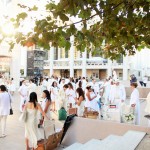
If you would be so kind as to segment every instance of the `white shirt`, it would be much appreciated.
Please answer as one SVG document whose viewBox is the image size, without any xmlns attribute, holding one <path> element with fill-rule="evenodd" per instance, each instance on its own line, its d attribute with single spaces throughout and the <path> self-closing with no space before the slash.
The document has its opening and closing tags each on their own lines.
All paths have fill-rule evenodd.
<svg viewBox="0 0 150 150">
<path fill-rule="evenodd" d="M 85 79 L 83 79 L 82 82 L 82 87 L 83 91 L 85 91 L 87 83 Z"/>
<path fill-rule="evenodd" d="M 0 115 L 9 115 L 10 111 L 10 97 L 8 93 L 6 92 L 2 92 L 4 93 L 0 93 Z"/>
<path fill-rule="evenodd" d="M 110 89 L 110 91 L 109 100 L 114 101 L 116 99 L 124 100 L 124 102 L 126 98 L 126 94 L 125 89 L 123 85 L 117 85 L 119 86 L 113 85 L 112 85 Z"/>
<path fill-rule="evenodd" d="M 137 105 L 139 102 L 139 91 L 135 88 L 131 94 L 130 103 L 130 105 L 135 104 Z"/>
<path fill-rule="evenodd" d="M 144 77 L 143 80 L 144 83 L 147 83 L 148 82 L 148 78 L 146 77 Z"/>
<path fill-rule="evenodd" d="M 28 87 L 29 94 L 33 92 L 36 92 L 36 85 L 34 83 L 30 83 Z"/>
<path fill-rule="evenodd" d="M 22 94 L 25 98 L 28 94 L 28 90 L 27 86 L 23 84 L 24 85 L 20 86 L 19 90 L 17 91 L 21 93 L 21 98 L 22 96 Z"/>
</svg>

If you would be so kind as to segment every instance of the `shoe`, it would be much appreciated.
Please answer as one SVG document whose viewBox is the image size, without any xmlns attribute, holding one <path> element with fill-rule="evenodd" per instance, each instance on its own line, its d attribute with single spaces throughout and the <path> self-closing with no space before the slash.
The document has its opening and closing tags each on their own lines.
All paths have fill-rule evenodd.
<svg viewBox="0 0 150 150">
<path fill-rule="evenodd" d="M 0 136 L 0 138 L 3 138 L 7 136 L 8 135 L 4 134 Z"/>
<path fill-rule="evenodd" d="M 145 118 L 150 119 L 150 114 L 144 116 Z"/>
</svg>

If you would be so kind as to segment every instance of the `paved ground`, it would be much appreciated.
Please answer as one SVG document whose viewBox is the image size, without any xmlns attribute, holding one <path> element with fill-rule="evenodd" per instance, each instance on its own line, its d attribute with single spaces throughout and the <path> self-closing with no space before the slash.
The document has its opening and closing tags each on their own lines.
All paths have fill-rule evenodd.
<svg viewBox="0 0 150 150">
<path fill-rule="evenodd" d="M 14 115 L 10 116 L 8 116 L 7 123 L 7 137 L 3 138 L 4 139 L 0 138 L 0 150 L 23 150 L 25 149 L 24 134 L 24 127 L 23 123 L 19 122 L 18 117 L 19 119 L 20 114 L 19 109 L 19 101 L 20 99 L 18 94 L 16 93 L 13 98 L 14 99 L 13 104 Z M 147 126 L 147 121 L 143 116 L 145 115 L 144 110 L 146 102 L 144 100 L 141 104 L 141 125 L 146 126 Z M 56 121 L 56 128 L 59 128 L 63 126 L 63 124 L 62 122 Z M 57 118 L 56 114 L 51 115 L 57 120 Z M 38 92 L 38 93 L 40 97 L 40 92 Z M 149 141 L 150 141 L 150 140 L 146 140 Z"/>
</svg>

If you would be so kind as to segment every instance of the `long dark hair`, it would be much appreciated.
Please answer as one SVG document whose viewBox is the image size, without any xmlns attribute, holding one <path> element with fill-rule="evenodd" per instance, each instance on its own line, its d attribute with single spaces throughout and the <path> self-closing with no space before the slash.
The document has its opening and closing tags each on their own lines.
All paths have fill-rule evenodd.
<svg viewBox="0 0 150 150">
<path fill-rule="evenodd" d="M 53 81 L 52 86 L 53 88 L 55 83 L 58 84 L 56 83 L 58 82 L 54 81 Z"/>
<path fill-rule="evenodd" d="M 82 81 L 79 81 L 79 87 L 82 88 Z"/>
<path fill-rule="evenodd" d="M 79 97 L 82 96 L 85 101 L 84 90 L 83 92 L 82 88 L 79 87 L 79 89 L 78 87 L 76 91 L 79 95 Z"/>
<path fill-rule="evenodd" d="M 69 85 L 71 89 L 73 89 L 73 85 L 70 83 L 68 83 L 68 87 Z"/>
<path fill-rule="evenodd" d="M 37 94 L 35 92 L 31 92 L 33 93 L 30 93 L 29 102 L 33 103 L 35 108 L 36 108 L 37 104 L 36 106 L 37 98 Z"/>
<path fill-rule="evenodd" d="M 50 93 L 48 90 L 45 90 L 43 91 L 46 95 L 47 100 L 51 102 L 51 98 Z"/>
<path fill-rule="evenodd" d="M 2 92 L 8 91 L 7 90 L 7 89 L 5 85 L 1 85 L 0 88 Z"/>
</svg>

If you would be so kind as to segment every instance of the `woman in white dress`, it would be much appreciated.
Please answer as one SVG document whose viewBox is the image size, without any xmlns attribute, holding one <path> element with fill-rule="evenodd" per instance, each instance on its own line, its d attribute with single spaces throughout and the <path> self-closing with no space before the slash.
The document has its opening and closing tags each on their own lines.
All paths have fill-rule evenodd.
<svg viewBox="0 0 150 150">
<path fill-rule="evenodd" d="M 46 114 L 42 109 L 40 105 L 39 103 L 38 105 L 37 98 L 37 94 L 34 92 L 33 91 L 30 95 L 29 102 L 27 102 L 25 106 L 24 111 L 26 111 L 26 118 L 27 118 L 25 122 L 25 138 L 26 146 L 26 150 L 29 150 L 31 146 L 32 148 L 32 150 L 35 150 L 37 147 L 37 141 L 41 139 L 42 135 L 41 136 L 38 128 L 38 121 L 37 112 L 40 111 L 44 117 L 47 117 L 45 118 L 49 119 Z"/>
<path fill-rule="evenodd" d="M 75 97 L 77 110 L 77 115 L 80 117 L 82 117 L 84 112 L 84 107 L 85 101 L 84 90 L 83 92 L 82 88 L 77 88 L 76 92 L 78 96 L 77 97 L 76 99 Z"/>
<path fill-rule="evenodd" d="M 69 104 L 74 105 L 75 103 L 75 98 L 76 96 L 74 88 L 73 90 L 73 85 L 70 83 L 68 83 L 68 91 L 67 89 L 68 102 Z"/>
<path fill-rule="evenodd" d="M 67 88 L 68 90 L 68 86 L 66 83 L 63 87 L 63 89 L 60 89 L 59 92 L 58 96 L 59 104 L 59 108 L 64 107 L 66 111 L 67 109 L 67 102 L 68 98 L 66 94 Z"/>
<path fill-rule="evenodd" d="M 130 106 L 134 108 L 135 114 L 135 120 L 136 118 L 135 123 L 137 125 L 141 124 L 140 123 L 140 105 L 139 96 L 139 92 L 137 88 L 138 84 L 137 86 L 137 83 L 133 83 L 135 82 L 131 83 L 131 87 L 132 91 L 130 101 Z"/>
<path fill-rule="evenodd" d="M 56 108 L 58 108 L 58 88 L 57 83 L 55 80 L 52 84 L 50 91 L 51 95 L 51 99 L 52 103 L 51 101 L 52 106 L 53 107 L 51 107 L 53 111 L 56 111 Z"/>
<path fill-rule="evenodd" d="M 0 88 L 0 117 L 1 129 L 2 135 L 0 137 L 3 138 L 6 136 L 5 129 L 6 131 L 6 124 L 7 116 L 9 115 L 10 111 L 10 103 L 11 101 L 10 96 L 6 90 L 6 87 L 3 85 L 1 85 Z"/>
<path fill-rule="evenodd" d="M 87 89 L 86 94 L 86 99 L 87 97 L 86 102 L 86 107 L 92 108 L 93 109 L 97 111 L 99 111 L 99 107 L 97 101 L 97 95 L 94 93 L 92 88 L 90 87 L 92 86 L 89 86 L 85 89 Z"/>
<path fill-rule="evenodd" d="M 12 79 L 11 77 L 10 85 L 10 89 L 9 90 L 11 95 L 15 95 L 14 94 L 16 90 L 16 87 L 14 81 L 13 77 Z"/>
<path fill-rule="evenodd" d="M 46 114 L 48 117 L 49 119 L 50 117 L 50 107 L 51 101 L 50 94 L 48 90 L 44 90 L 42 96 L 43 99 L 41 105 L 43 110 Z M 47 118 L 44 118 L 45 121 Z"/>
</svg>

